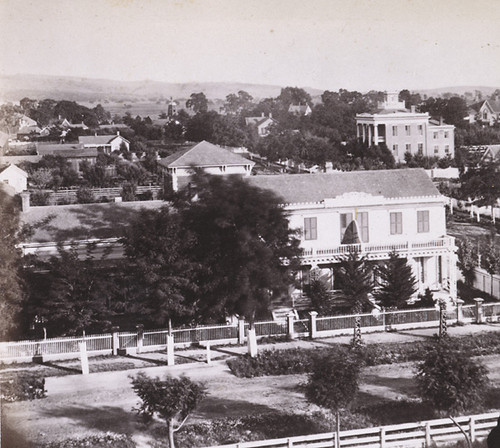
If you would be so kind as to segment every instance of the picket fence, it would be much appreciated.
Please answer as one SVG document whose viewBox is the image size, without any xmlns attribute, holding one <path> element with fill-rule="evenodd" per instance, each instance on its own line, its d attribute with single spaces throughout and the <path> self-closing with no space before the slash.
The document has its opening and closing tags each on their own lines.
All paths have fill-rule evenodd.
<svg viewBox="0 0 500 448">
<path fill-rule="evenodd" d="M 435 420 L 345 431 L 339 431 L 339 448 L 370 448 L 427 447 L 449 443 L 465 439 L 464 434 L 449 417 Z M 335 433 L 323 433 L 310 435 L 268 440 L 256 441 L 209 447 L 207 448 L 328 448 L 335 447 Z M 496 425 L 500 413 L 491 413 L 459 417 L 454 418 L 471 441 L 483 440 Z"/>
<path fill-rule="evenodd" d="M 290 338 L 303 337 L 317 338 L 352 334 L 356 317 L 360 317 L 363 333 L 439 326 L 440 312 L 435 308 L 424 309 L 393 311 L 384 311 L 369 314 L 317 317 L 313 312 L 308 319 L 295 319 L 290 314 L 285 320 L 258 322 L 254 323 L 257 338 L 286 336 Z M 90 335 L 79 337 L 48 338 L 40 340 L 29 340 L 10 342 L 0 342 L 0 362 L 29 362 L 35 357 L 41 357 L 45 360 L 52 360 L 78 358 L 80 353 L 79 343 L 86 341 L 88 355 L 115 354 L 120 349 L 130 352 L 142 352 L 163 350 L 167 347 L 168 329 L 144 330 Z M 183 347 L 198 344 L 204 345 L 208 343 L 212 345 L 244 343 L 248 323 L 240 321 L 235 324 L 204 326 L 189 328 L 173 329 L 174 346 Z M 488 321 L 496 322 L 500 320 L 500 303 L 491 303 L 461 306 L 447 311 L 447 323 L 451 324 L 458 321 L 465 323 Z"/>
</svg>

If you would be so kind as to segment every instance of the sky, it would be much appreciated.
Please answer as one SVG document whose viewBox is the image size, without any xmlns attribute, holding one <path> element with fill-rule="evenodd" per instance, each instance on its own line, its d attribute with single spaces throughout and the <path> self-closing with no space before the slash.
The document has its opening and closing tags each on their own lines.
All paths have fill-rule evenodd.
<svg viewBox="0 0 500 448">
<path fill-rule="evenodd" d="M 222 81 L 295 86 L 335 90 L 342 88 L 361 91 L 435 88 L 449 86 L 500 86 L 500 1 L 490 0 L 89 0 L 0 0 L 0 74 L 48 74 L 133 81 L 146 79 L 171 82 L 217 82 Z"/>
</svg>

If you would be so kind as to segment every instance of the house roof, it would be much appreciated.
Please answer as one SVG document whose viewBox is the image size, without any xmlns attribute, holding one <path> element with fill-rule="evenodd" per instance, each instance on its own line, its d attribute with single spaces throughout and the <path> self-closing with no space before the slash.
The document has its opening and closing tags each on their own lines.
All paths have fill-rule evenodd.
<svg viewBox="0 0 500 448">
<path fill-rule="evenodd" d="M 164 118 L 166 119 L 156 119 L 152 120 L 152 124 L 156 126 L 164 126 L 170 122 L 170 119 L 168 118 Z"/>
<path fill-rule="evenodd" d="M 28 126 L 25 126 L 20 128 L 17 133 L 20 134 L 24 134 L 39 133 L 41 132 L 41 128 L 36 125 L 32 125 Z"/>
<path fill-rule="evenodd" d="M 34 233 L 30 240 L 32 242 L 46 242 L 80 240 L 95 238 L 108 238 L 121 237 L 132 219 L 143 209 L 158 208 L 166 203 L 159 201 L 144 201 L 140 202 L 106 203 L 98 204 L 83 204 L 31 207 L 28 212 L 22 212 L 21 217 L 22 223 L 34 226 Z M 39 222 L 51 218 L 47 224 L 40 226 Z"/>
<path fill-rule="evenodd" d="M 96 146 L 109 144 L 116 138 L 121 138 L 128 143 L 128 140 L 117 134 L 113 134 L 111 135 L 105 135 L 83 136 L 79 136 L 79 143 L 83 145 L 96 145 Z"/>
<path fill-rule="evenodd" d="M 300 105 L 293 104 L 290 104 L 288 111 L 288 112 L 293 113 L 297 113 L 304 114 L 308 111 L 308 107 L 310 109 L 309 105 L 305 104 L 305 105 L 298 104 Z"/>
<path fill-rule="evenodd" d="M 490 105 L 491 109 L 496 113 L 500 113 L 500 100 L 487 100 L 489 105 Z"/>
<path fill-rule="evenodd" d="M 497 160 L 495 159 L 500 158 L 500 145 L 488 145 L 482 156 L 481 160 L 483 160 L 488 155 L 492 157 L 492 159 Z"/>
<path fill-rule="evenodd" d="M 81 146 L 74 144 L 37 144 L 37 153 L 40 155 L 52 155 L 66 157 L 70 158 L 73 157 L 97 157 L 98 153 L 99 153 L 97 148 L 82 148 Z"/>
<path fill-rule="evenodd" d="M 159 164 L 168 168 L 198 166 L 196 167 L 210 166 L 233 165 L 254 165 L 254 162 L 242 157 L 216 145 L 210 143 L 206 141 L 202 141 L 194 146 L 178 152 L 160 160 Z"/>
<path fill-rule="evenodd" d="M 259 126 L 268 121 L 270 121 L 274 123 L 276 121 L 271 117 L 260 116 L 258 117 L 246 117 L 245 120 L 245 124 L 248 125 L 254 125 Z"/>
<path fill-rule="evenodd" d="M 28 173 L 20 168 L 16 165 L 15 164 L 11 164 L 3 167 L 0 167 L 0 174 L 4 173 L 4 176 L 7 171 L 8 170 L 14 172 L 15 172 L 20 175 L 27 178 L 28 177 Z"/>
<path fill-rule="evenodd" d="M 345 194 L 355 192 L 390 198 L 434 197 L 441 195 L 423 169 L 417 168 L 416 169 L 384 170 L 340 172 L 316 174 L 276 175 L 268 175 L 252 176 L 246 179 L 253 185 L 265 189 L 271 190 L 289 204 L 296 203 L 312 203 L 319 202 L 327 198 L 335 198 Z"/>
</svg>

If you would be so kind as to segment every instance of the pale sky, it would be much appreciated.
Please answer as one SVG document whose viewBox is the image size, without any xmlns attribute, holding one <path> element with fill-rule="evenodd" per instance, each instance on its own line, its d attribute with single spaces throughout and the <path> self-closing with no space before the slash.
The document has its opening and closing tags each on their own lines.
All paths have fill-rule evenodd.
<svg viewBox="0 0 500 448">
<path fill-rule="evenodd" d="M 311 87 L 335 90 L 341 88 L 364 91 L 372 89 L 411 89 L 469 85 L 500 86 L 500 1 L 493 0 L 147 0 L 0 0 L 0 74 L 49 74 L 125 80 L 154 80 L 171 82 L 206 81 L 227 81 Z"/>
</svg>

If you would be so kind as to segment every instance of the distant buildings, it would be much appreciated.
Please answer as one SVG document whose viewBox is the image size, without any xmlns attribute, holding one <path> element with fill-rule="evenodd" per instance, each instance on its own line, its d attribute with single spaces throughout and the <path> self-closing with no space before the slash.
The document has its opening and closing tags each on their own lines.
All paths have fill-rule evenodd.
<svg viewBox="0 0 500 448">
<path fill-rule="evenodd" d="M 237 174 L 245 176 L 249 176 L 255 163 L 243 157 L 218 146 L 205 141 L 203 141 L 189 148 L 178 152 L 160 160 L 159 164 L 171 178 L 173 191 L 176 191 L 189 183 L 190 178 L 193 174 L 193 169 L 200 169 L 209 174 L 216 175 L 220 175 Z"/>
<path fill-rule="evenodd" d="M 79 136 L 79 145 L 85 149 L 91 149 L 102 150 L 105 154 L 110 154 L 114 151 L 119 151 L 123 145 L 128 151 L 130 147 L 130 142 L 122 136 L 120 134 L 117 130 L 117 134 L 111 135 L 99 135 L 95 134 L 94 136 Z"/>
<path fill-rule="evenodd" d="M 470 106 L 470 111 L 468 119 L 469 123 L 477 122 L 485 125 L 492 126 L 495 124 L 500 122 L 500 100 L 497 96 L 495 99 L 486 100 L 481 102 L 476 103 Z"/>
<path fill-rule="evenodd" d="M 288 111 L 290 113 L 294 115 L 301 116 L 306 116 L 311 115 L 312 111 L 311 107 L 307 104 L 301 105 L 303 104 L 297 104 L 299 105 L 294 104 L 290 104 Z"/>
<path fill-rule="evenodd" d="M 430 157 L 454 157 L 454 126 L 443 123 L 431 119 L 428 113 L 417 113 L 414 107 L 410 110 L 406 109 L 404 102 L 398 101 L 398 92 L 386 92 L 384 101 L 378 104 L 378 110 L 374 113 L 364 113 L 356 115 L 356 122 L 357 136 L 361 141 L 370 145 L 386 144 L 397 162 L 404 162 L 404 156 L 407 152 L 413 155 L 419 154 Z"/>
<path fill-rule="evenodd" d="M 245 122 L 247 126 L 254 126 L 257 128 L 257 132 L 260 137 L 264 137 L 269 135 L 271 126 L 275 125 L 276 121 L 272 117 L 271 113 L 267 118 L 264 113 L 259 117 L 246 117 Z"/>
</svg>

